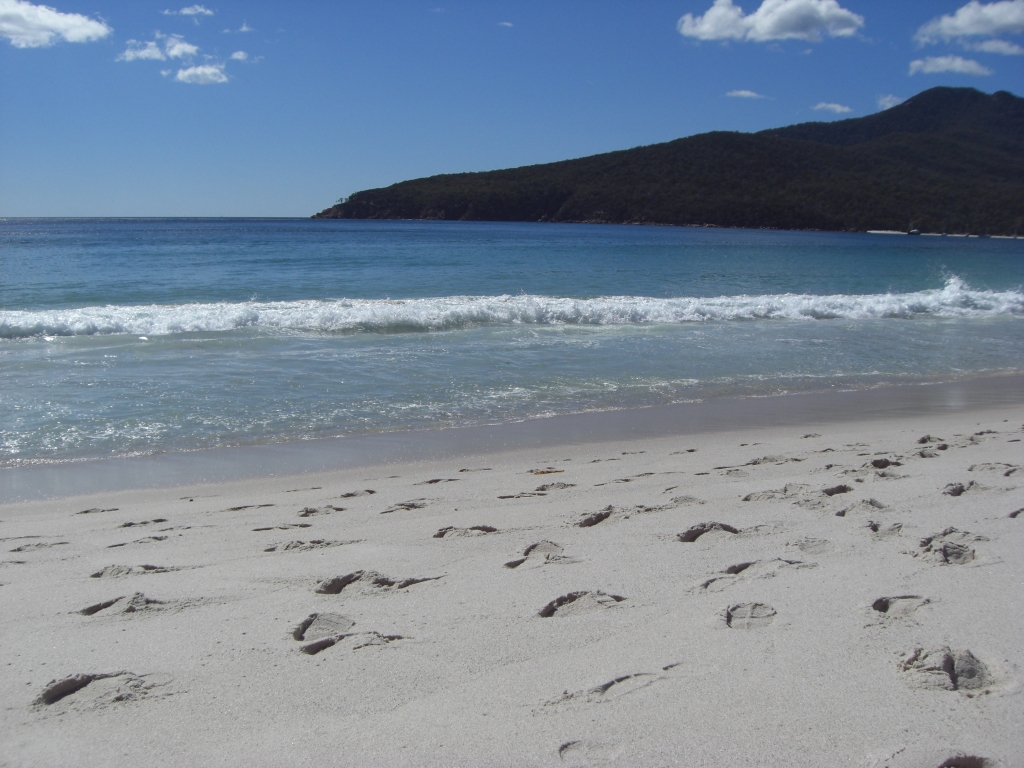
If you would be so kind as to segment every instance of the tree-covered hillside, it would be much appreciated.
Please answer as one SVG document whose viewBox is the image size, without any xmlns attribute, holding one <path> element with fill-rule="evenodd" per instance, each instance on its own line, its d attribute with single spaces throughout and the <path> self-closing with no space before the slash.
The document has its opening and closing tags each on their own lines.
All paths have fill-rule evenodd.
<svg viewBox="0 0 1024 768">
<path fill-rule="evenodd" d="M 498 171 L 441 175 L 359 192 L 315 215 L 320 218 L 357 218 L 638 223 L 763 228 L 836 230 L 905 229 L 912 225 L 922 230 L 992 234 L 1024 234 L 1024 100 L 1005 91 L 989 95 L 968 88 L 933 88 L 891 109 L 870 116 L 828 123 L 809 123 L 755 133 L 711 132 L 664 143 L 565 161 Z"/>
</svg>

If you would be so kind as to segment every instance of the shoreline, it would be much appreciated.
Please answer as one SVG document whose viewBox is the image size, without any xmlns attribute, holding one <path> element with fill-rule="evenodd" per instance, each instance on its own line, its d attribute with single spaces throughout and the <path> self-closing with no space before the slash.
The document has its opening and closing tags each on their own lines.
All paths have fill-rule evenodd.
<svg viewBox="0 0 1024 768">
<path fill-rule="evenodd" d="M 677 404 L 560 415 L 501 424 L 346 436 L 119 458 L 100 458 L 67 463 L 0 467 L 0 505 L 88 494 L 228 482 L 255 478 L 297 476 L 314 472 L 371 467 L 411 461 L 434 461 L 487 455 L 509 451 L 715 433 L 740 429 L 842 423 L 986 410 L 1002 406 L 1024 404 L 1024 374 L 1005 374 L 931 383 L 893 383 L 865 389 L 722 398 Z"/>
</svg>

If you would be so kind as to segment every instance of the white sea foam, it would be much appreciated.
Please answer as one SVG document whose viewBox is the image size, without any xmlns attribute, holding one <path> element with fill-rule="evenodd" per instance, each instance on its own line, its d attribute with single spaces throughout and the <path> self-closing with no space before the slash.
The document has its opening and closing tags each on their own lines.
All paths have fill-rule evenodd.
<svg viewBox="0 0 1024 768">
<path fill-rule="evenodd" d="M 943 288 L 916 292 L 857 295 L 779 295 L 661 298 L 626 296 L 611 296 L 582 299 L 530 295 L 460 296 L 396 300 L 363 300 L 347 299 L 165 305 L 88 307 L 51 310 L 0 310 L 0 338 L 13 339 L 28 337 L 125 334 L 155 336 L 180 333 L 226 331 L 244 328 L 330 333 L 347 332 L 407 332 L 456 329 L 486 325 L 599 325 L 677 324 L 718 321 L 951 318 L 985 318 L 1003 315 L 1024 317 L 1024 292 L 973 290 L 955 276 Z"/>
</svg>

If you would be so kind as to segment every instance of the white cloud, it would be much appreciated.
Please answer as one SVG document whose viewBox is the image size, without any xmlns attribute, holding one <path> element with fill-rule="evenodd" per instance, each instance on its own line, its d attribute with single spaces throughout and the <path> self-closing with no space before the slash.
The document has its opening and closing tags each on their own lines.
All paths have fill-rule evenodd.
<svg viewBox="0 0 1024 768">
<path fill-rule="evenodd" d="M 196 55 L 200 49 L 196 46 L 188 43 L 179 35 L 171 35 L 166 37 L 164 46 L 166 54 L 169 58 L 190 58 Z M 157 37 L 162 37 L 158 33 Z"/>
<path fill-rule="evenodd" d="M 1006 41 L 997 39 L 994 39 L 972 44 L 965 46 L 971 49 L 981 52 L 1005 55 L 1024 55 L 1024 48 L 1016 44 Z"/>
<path fill-rule="evenodd" d="M 231 60 L 246 61 L 248 58 L 248 54 L 243 51 L 237 51 L 230 55 Z"/>
<path fill-rule="evenodd" d="M 701 16 L 685 15 L 678 20 L 677 29 L 682 35 L 703 40 L 730 40 L 763 41 L 789 39 L 817 41 L 825 34 L 834 37 L 854 35 L 864 24 L 864 18 L 840 6 L 838 0 L 764 0 L 757 10 L 747 15 L 730 0 L 714 0 L 714 5 Z"/>
<path fill-rule="evenodd" d="M 905 101 L 905 99 L 891 94 L 887 95 L 879 96 L 877 100 L 878 109 L 883 111 L 891 108 Z"/>
<path fill-rule="evenodd" d="M 223 83 L 227 82 L 228 78 L 223 71 L 223 65 L 206 64 L 180 69 L 175 76 L 175 80 L 179 82 L 201 85 Z"/>
<path fill-rule="evenodd" d="M 128 40 L 126 50 L 116 58 L 120 61 L 179 59 L 190 59 L 196 55 L 200 49 L 196 46 L 188 43 L 179 35 L 164 35 L 158 31 L 154 34 L 157 40 L 163 41 L 163 51 L 156 41 L 141 42 L 136 40 Z"/>
<path fill-rule="evenodd" d="M 52 45 L 58 37 L 68 42 L 91 42 L 105 37 L 113 31 L 104 23 L 79 14 L 59 12 L 53 8 L 20 0 L 0 0 L 0 37 L 6 37 L 15 48 L 45 47 Z"/>
<path fill-rule="evenodd" d="M 991 75 L 993 72 L 976 61 L 958 56 L 949 55 L 938 57 L 929 57 L 912 61 L 909 68 L 909 75 L 914 75 L 918 73 L 931 74 L 950 72 L 954 73 L 983 76 Z"/>
<path fill-rule="evenodd" d="M 917 42 L 924 44 L 970 36 L 994 36 L 1024 32 L 1024 0 L 999 0 L 998 2 L 982 3 L 977 0 L 972 0 L 951 15 L 946 15 L 933 19 L 922 26 L 915 35 Z"/>
<path fill-rule="evenodd" d="M 509 28 L 511 28 L 514 26 L 513 23 L 507 21 L 503 21 L 498 23 L 498 26 Z"/>
<path fill-rule="evenodd" d="M 828 111 L 837 114 L 844 114 L 853 111 L 850 107 L 835 103 L 831 103 L 819 102 L 818 104 L 812 107 L 812 110 L 819 111 Z"/>
<path fill-rule="evenodd" d="M 120 61 L 149 60 L 165 60 L 166 56 L 161 50 L 155 41 L 148 41 L 144 43 L 136 40 L 131 39 L 127 41 L 127 47 L 125 51 L 116 58 Z"/>
<path fill-rule="evenodd" d="M 176 11 L 170 10 L 164 10 L 162 13 L 166 15 L 201 16 L 213 16 L 214 12 L 201 5 L 192 5 Z"/>
<path fill-rule="evenodd" d="M 753 91 L 740 89 L 731 91 L 724 94 L 728 97 L 751 99 L 763 99 L 768 97 L 766 97 Z"/>
<path fill-rule="evenodd" d="M 242 26 L 239 28 L 238 32 L 245 33 L 254 31 L 254 29 L 248 26 L 246 22 L 243 22 Z"/>
</svg>

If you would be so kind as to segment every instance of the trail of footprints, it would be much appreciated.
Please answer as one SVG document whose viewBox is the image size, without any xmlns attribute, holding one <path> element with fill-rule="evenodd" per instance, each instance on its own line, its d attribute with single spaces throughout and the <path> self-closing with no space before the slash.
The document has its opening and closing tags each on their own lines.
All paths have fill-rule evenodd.
<svg viewBox="0 0 1024 768">
<path fill-rule="evenodd" d="M 908 686 L 931 690 L 958 691 L 968 696 L 985 695 L 999 682 L 989 667 L 969 650 L 916 647 L 899 658 L 898 671 Z M 163 677 L 122 672 L 75 675 L 48 683 L 32 706 L 44 708 L 72 699 L 88 688 L 96 694 L 83 701 L 85 707 L 142 699 L 170 682 Z M 356 621 L 344 614 L 322 611 L 309 614 L 289 633 L 303 654 L 312 655 L 340 646 L 353 651 L 409 639 L 401 635 L 355 630 Z M 742 502 L 786 501 L 812 510 L 826 510 L 841 518 L 885 512 L 886 506 L 873 498 L 841 503 L 856 488 L 846 482 L 825 487 L 791 483 L 777 489 L 747 494 Z M 361 570 L 322 580 L 313 590 L 320 595 L 353 597 L 381 595 L 440 580 L 443 576 L 392 578 L 376 571 Z M 921 539 L 910 555 L 939 566 L 967 565 L 977 559 L 976 545 L 989 539 L 951 527 Z M 793 559 L 777 558 L 731 564 L 693 587 L 690 592 L 720 592 L 742 582 L 772 578 L 785 571 L 814 568 L 816 564 Z M 657 672 L 633 672 L 573 694 L 567 691 L 543 706 L 606 703 L 661 682 L 675 665 L 669 665 Z M 628 598 L 598 590 L 578 590 L 556 597 L 536 612 L 541 619 L 565 618 L 580 614 L 619 608 Z M 203 602 L 199 600 L 157 600 L 137 591 L 82 608 L 77 613 L 88 617 L 176 610 Z M 721 626 L 730 630 L 762 630 L 770 626 L 778 614 L 774 606 L 760 601 L 729 604 L 718 615 Z M 526 547 L 519 556 L 504 563 L 504 569 L 515 571 L 579 562 L 554 541 L 540 540 Z M 622 507 L 612 505 L 577 518 L 571 525 L 585 529 L 642 514 L 703 502 L 691 496 L 678 496 L 669 505 Z M 879 596 L 866 610 L 876 623 L 906 620 L 933 601 L 922 595 Z M 696 524 L 674 537 L 681 544 L 713 547 L 737 537 L 759 533 L 756 528 L 745 531 L 728 523 L 710 521 Z M 906 456 L 868 458 L 859 469 L 840 469 L 838 473 L 856 484 L 904 478 L 894 470 L 905 466 Z M 927 435 L 919 439 L 909 459 L 932 459 L 951 449 L 979 443 L 989 432 L 980 432 L 955 442 Z M 265 552 L 300 552 L 352 544 L 361 540 L 308 539 L 287 541 L 264 548 Z M 112 565 L 90 575 L 94 578 L 112 579 L 181 570 L 174 566 Z M 616 750 L 609 746 L 569 740 L 557 750 L 563 762 Z M 464 527 L 444 526 L 432 536 L 437 539 L 475 538 L 500 533 L 496 527 L 482 524 Z M 972 464 L 967 471 L 997 477 L 1019 477 L 1023 467 L 1006 463 Z M 577 487 L 574 483 L 555 481 L 499 499 L 534 497 Z M 902 524 L 872 520 L 862 523 L 874 538 L 900 536 Z M 940 493 L 955 498 L 987 490 L 980 482 L 950 482 Z M 986 766 L 992 764 L 985 758 L 961 755 L 952 757 L 937 768 Z M 424 509 L 433 500 L 418 498 L 389 505 L 381 515 Z M 299 510 L 299 518 L 321 517 L 346 511 L 344 507 L 327 504 Z M 826 540 L 806 538 L 791 544 L 809 555 L 830 551 Z M 64 545 L 66 541 L 32 542 L 17 545 L 11 552 L 26 552 Z M 253 528 L 254 532 L 311 528 L 313 523 L 295 522 Z M 766 456 L 743 465 L 749 467 L 804 459 Z M 121 529 L 168 523 L 165 518 L 122 523 Z M 338 498 L 349 499 L 373 495 L 377 491 L 365 489 L 341 494 Z M 416 485 L 440 485 L 456 482 L 459 478 L 431 478 Z M 527 471 L 534 476 L 564 473 L 551 466 Z M 151 536 L 113 546 L 164 541 L 166 536 Z M 626 483 L 654 474 L 648 472 L 607 482 Z M 716 467 L 726 476 L 735 476 L 740 467 Z M 260 504 L 232 507 L 232 511 L 273 506 Z M 93 514 L 118 510 L 94 508 L 76 514 Z M 1007 516 L 1017 518 L 1024 510 L 1018 509 Z M 459 472 L 491 471 L 484 467 Z"/>
</svg>

